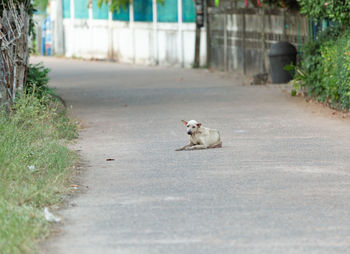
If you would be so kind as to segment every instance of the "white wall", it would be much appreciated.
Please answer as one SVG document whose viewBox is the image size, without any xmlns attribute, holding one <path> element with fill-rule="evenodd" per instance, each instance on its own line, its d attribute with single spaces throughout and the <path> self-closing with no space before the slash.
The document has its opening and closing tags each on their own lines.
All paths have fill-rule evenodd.
<svg viewBox="0 0 350 254">
<path fill-rule="evenodd" d="M 64 19 L 64 31 L 65 55 L 68 57 L 78 57 L 90 59 L 114 59 L 121 62 L 151 65 L 157 64 L 189 67 L 193 64 L 194 58 L 195 32 L 195 23 L 158 23 L 154 24 L 149 22 L 131 22 L 104 20 L 95 20 L 91 19 L 87 20 L 68 19 Z M 204 65 L 206 60 L 206 40 L 205 29 L 202 29 L 201 36 L 201 64 Z"/>
</svg>

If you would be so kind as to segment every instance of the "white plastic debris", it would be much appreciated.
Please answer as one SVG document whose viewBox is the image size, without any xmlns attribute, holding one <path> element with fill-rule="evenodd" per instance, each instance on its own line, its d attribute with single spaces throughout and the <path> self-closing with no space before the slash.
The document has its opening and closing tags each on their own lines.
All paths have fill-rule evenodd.
<svg viewBox="0 0 350 254">
<path fill-rule="evenodd" d="M 29 167 L 28 165 L 28 169 L 31 171 L 35 171 L 35 166 L 34 165 L 30 165 Z"/>
<path fill-rule="evenodd" d="M 61 220 L 60 218 L 54 215 L 50 212 L 49 211 L 47 207 L 45 207 L 44 210 L 45 219 L 50 222 L 60 222 Z"/>
</svg>

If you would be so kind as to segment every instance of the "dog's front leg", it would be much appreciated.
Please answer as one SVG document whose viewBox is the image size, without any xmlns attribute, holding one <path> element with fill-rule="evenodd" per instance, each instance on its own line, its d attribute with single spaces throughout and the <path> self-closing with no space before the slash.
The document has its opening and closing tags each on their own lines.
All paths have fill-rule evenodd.
<svg viewBox="0 0 350 254">
<path fill-rule="evenodd" d="M 190 147 L 194 145 L 190 143 L 190 144 L 184 146 L 175 150 L 175 151 L 179 151 L 186 150 Z"/>
<path fill-rule="evenodd" d="M 188 147 L 184 150 L 194 150 L 205 149 L 209 147 L 206 145 L 195 145 Z"/>
</svg>

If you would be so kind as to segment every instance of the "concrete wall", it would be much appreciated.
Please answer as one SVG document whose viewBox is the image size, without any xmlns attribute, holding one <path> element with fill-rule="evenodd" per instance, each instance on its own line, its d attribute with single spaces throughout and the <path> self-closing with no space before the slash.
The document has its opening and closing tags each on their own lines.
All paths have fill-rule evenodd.
<svg viewBox="0 0 350 254">
<path fill-rule="evenodd" d="M 180 30 L 178 24 L 166 23 L 158 23 L 155 30 L 152 23 L 138 22 L 133 23 L 120 21 L 88 20 L 78 20 L 64 19 L 64 31 L 65 55 L 68 57 L 80 57 L 88 59 L 113 59 L 121 62 L 151 65 L 155 64 L 181 66 L 189 67 L 193 64 L 194 56 L 195 34 L 195 24 L 182 24 Z M 204 66 L 206 59 L 206 37 L 205 30 L 202 30 L 201 37 L 201 62 Z"/>
<path fill-rule="evenodd" d="M 253 74 L 269 72 L 269 49 L 273 43 L 281 41 L 287 41 L 293 44 L 299 50 L 301 46 L 308 38 L 308 21 L 304 16 L 279 9 L 275 10 L 246 8 L 228 8 L 224 9 L 210 9 L 210 38 L 211 67 L 224 71 L 238 71 L 248 75 Z"/>
</svg>

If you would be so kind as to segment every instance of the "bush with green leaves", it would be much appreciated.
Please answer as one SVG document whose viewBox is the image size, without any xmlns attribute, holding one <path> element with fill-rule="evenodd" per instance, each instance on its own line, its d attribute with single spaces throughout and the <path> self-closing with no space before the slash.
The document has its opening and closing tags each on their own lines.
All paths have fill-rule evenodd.
<svg viewBox="0 0 350 254">
<path fill-rule="evenodd" d="M 48 84 L 49 80 L 48 73 L 49 73 L 49 69 L 44 66 L 43 64 L 39 63 L 37 64 L 29 64 L 28 70 L 27 79 L 25 90 L 27 94 L 33 94 L 38 98 L 40 99 L 47 95 L 54 95 L 54 89 L 50 88 Z"/>
<path fill-rule="evenodd" d="M 320 19 L 325 19 L 338 22 L 342 25 L 346 25 L 350 24 L 350 0 L 298 0 L 300 7 L 300 12 L 317 21 L 322 20 Z"/>
<path fill-rule="evenodd" d="M 345 32 L 338 28 L 325 30 L 315 41 L 311 41 L 305 44 L 302 49 L 302 60 L 296 68 L 296 73 L 294 83 L 297 89 L 304 88 L 309 96 L 316 98 L 319 101 L 325 103 L 334 108 L 347 111 L 350 110 L 350 32 Z"/>
</svg>

